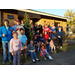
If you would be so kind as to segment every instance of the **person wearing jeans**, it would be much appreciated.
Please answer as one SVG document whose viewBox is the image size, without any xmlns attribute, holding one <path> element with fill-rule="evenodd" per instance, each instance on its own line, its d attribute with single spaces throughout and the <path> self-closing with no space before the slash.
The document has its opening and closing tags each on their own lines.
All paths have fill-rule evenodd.
<svg viewBox="0 0 75 75">
<path fill-rule="evenodd" d="M 31 56 L 33 64 L 34 63 L 35 63 L 37 61 L 39 61 L 39 60 L 36 55 L 35 50 L 35 46 L 33 44 L 33 40 L 31 40 L 29 45 L 28 46 L 28 51 Z M 34 60 L 36 59 L 36 61 Z M 34 57 L 35 57 L 35 58 L 34 59 Z"/>
<path fill-rule="evenodd" d="M 3 65 L 5 63 L 7 59 L 7 55 L 6 50 L 8 46 L 8 59 L 11 63 L 11 53 L 9 51 L 9 46 L 10 48 L 9 44 L 12 37 L 13 28 L 9 26 L 9 21 L 7 20 L 4 21 L 4 26 L 0 27 L 0 36 L 2 39 L 3 52 Z"/>
<path fill-rule="evenodd" d="M 60 44 L 60 46 L 61 50 L 62 48 L 62 43 L 63 35 L 63 31 L 61 31 L 61 27 L 59 27 L 59 31 L 56 33 L 58 40 L 58 48 Z"/>
</svg>

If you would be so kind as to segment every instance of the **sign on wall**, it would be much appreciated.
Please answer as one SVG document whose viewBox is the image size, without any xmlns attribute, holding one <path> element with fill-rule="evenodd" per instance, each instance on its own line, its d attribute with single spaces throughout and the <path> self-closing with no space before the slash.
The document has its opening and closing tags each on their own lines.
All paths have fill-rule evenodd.
<svg viewBox="0 0 75 75">
<path fill-rule="evenodd" d="M 10 19 L 14 19 L 14 16 L 12 15 L 7 15 L 7 18 Z"/>
</svg>

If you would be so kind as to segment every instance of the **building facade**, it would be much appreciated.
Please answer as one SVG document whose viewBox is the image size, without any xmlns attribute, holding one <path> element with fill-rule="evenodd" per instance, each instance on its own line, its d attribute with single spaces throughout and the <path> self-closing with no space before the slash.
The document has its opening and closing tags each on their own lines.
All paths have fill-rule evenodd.
<svg viewBox="0 0 75 75">
<path fill-rule="evenodd" d="M 2 26 L 5 19 L 9 20 L 10 24 L 11 27 L 14 23 L 14 20 L 17 19 L 18 19 L 22 20 L 24 17 L 25 12 L 27 12 L 28 16 L 29 14 L 30 19 L 32 19 L 34 23 L 37 23 L 42 25 L 42 23 L 43 25 L 45 21 L 46 23 L 49 22 L 51 27 L 52 23 L 56 24 L 54 25 L 57 26 L 57 23 L 61 23 L 60 24 L 63 28 L 66 33 L 67 19 L 66 18 L 59 16 L 46 13 L 32 10 L 28 9 L 0 9 L 0 26 Z"/>
</svg>

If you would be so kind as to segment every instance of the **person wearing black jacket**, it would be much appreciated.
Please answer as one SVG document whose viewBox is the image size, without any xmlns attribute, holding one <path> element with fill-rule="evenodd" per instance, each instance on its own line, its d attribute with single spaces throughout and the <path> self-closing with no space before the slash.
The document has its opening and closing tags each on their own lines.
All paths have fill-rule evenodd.
<svg viewBox="0 0 75 75">
<path fill-rule="evenodd" d="M 56 36 L 57 34 L 58 42 L 58 46 L 59 48 L 59 44 L 61 49 L 62 49 L 62 45 L 63 35 L 63 30 L 62 32 L 61 27 L 59 27 L 59 31 L 57 31 Z"/>
</svg>

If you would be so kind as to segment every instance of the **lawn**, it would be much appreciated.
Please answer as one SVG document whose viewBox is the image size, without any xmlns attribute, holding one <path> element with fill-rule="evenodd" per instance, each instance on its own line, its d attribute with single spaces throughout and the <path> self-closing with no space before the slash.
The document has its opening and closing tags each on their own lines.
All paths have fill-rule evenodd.
<svg viewBox="0 0 75 75">
<path fill-rule="evenodd" d="M 57 53 L 64 52 L 75 49 L 75 45 L 71 45 L 67 46 L 63 46 L 63 48 L 61 49 L 58 48 L 57 51 Z M 22 56 L 21 59 L 22 63 L 25 64 L 26 62 L 24 56 Z M 2 62 L 3 61 L 2 58 L 2 54 L 0 54 L 0 65 L 3 65 Z M 8 60 L 4 65 L 9 65 L 13 65 L 13 62 L 10 63 Z M 41 59 L 42 59 L 40 56 L 39 52 L 36 52 L 38 58 Z M 31 61 L 31 59 L 30 54 L 27 58 L 30 63 Z"/>
</svg>

